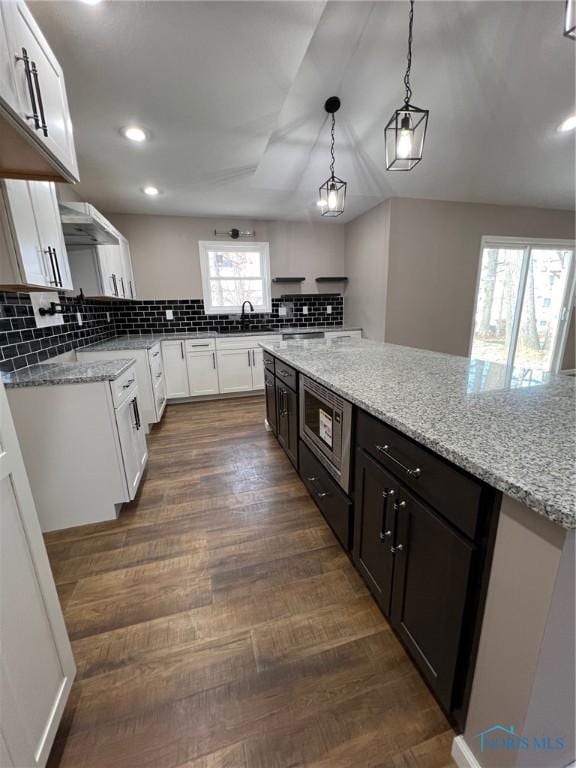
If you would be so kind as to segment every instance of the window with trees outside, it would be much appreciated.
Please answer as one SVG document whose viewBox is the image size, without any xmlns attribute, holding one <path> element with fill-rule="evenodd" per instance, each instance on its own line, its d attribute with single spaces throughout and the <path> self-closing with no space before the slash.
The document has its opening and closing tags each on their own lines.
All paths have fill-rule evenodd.
<svg viewBox="0 0 576 768">
<path fill-rule="evenodd" d="M 483 238 L 481 264 L 478 284 L 471 350 L 471 357 L 505 365 L 511 378 L 526 384 L 542 380 L 545 373 L 559 369 L 565 345 L 568 323 L 574 300 L 574 242 L 534 240 L 526 241 L 501 238 Z"/>
<path fill-rule="evenodd" d="M 256 313 L 271 312 L 271 287 L 269 257 L 269 244 L 265 242 L 240 243 L 232 242 L 200 241 L 199 248 L 205 312 L 209 314 L 240 314 L 243 301 L 250 301 Z"/>
</svg>

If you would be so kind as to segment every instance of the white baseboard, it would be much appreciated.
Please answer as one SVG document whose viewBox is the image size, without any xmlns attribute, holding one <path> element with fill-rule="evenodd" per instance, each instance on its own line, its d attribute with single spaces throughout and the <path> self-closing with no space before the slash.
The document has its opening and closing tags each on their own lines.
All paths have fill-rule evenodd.
<svg viewBox="0 0 576 768">
<path fill-rule="evenodd" d="M 459 768 L 483 768 L 465 741 L 463 736 L 460 735 L 454 738 L 452 746 L 451 754 L 458 767 Z"/>
</svg>

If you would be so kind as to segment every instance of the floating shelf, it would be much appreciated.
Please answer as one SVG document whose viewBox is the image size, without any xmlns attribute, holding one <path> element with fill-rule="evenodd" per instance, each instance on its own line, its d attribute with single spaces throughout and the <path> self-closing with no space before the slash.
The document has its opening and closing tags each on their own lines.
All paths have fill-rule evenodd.
<svg viewBox="0 0 576 768">
<path fill-rule="evenodd" d="M 326 277 L 318 277 L 316 278 L 316 282 L 346 282 L 348 281 L 348 277 L 344 276 L 335 276 L 333 277 L 330 276 Z"/>
<path fill-rule="evenodd" d="M 273 283 L 297 283 L 305 281 L 306 277 L 276 277 L 271 279 Z"/>
</svg>

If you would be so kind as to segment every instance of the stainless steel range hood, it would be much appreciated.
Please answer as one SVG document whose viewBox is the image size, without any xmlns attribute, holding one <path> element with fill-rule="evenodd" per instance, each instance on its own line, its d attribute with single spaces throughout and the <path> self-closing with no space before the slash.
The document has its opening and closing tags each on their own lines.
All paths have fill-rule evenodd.
<svg viewBox="0 0 576 768">
<path fill-rule="evenodd" d="M 66 246 L 93 246 L 107 244 L 117 245 L 119 240 L 114 228 L 96 208 L 88 203 L 62 203 L 60 207 L 60 215 Z"/>
</svg>

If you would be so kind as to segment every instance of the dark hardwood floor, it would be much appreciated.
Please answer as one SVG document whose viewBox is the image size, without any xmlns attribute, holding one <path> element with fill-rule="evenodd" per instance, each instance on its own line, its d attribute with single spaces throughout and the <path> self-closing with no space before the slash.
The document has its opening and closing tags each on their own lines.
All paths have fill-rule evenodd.
<svg viewBox="0 0 576 768">
<path fill-rule="evenodd" d="M 274 438 L 264 430 L 264 400 L 260 397 L 169 406 L 163 421 L 149 436 L 149 468 L 138 499 L 123 510 L 119 520 L 45 535 L 78 667 L 78 675 L 50 760 L 50 768 L 356 768 L 448 768 L 453 732 Z"/>
</svg>

